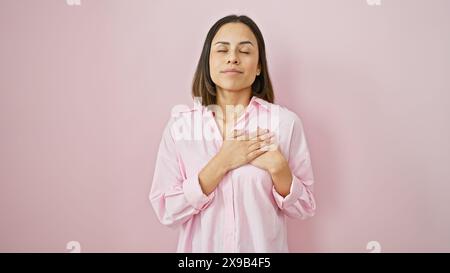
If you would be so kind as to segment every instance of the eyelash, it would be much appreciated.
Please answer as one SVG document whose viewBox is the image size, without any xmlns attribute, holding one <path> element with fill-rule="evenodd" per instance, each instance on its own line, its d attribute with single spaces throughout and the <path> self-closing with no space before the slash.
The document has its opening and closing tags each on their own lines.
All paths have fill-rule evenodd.
<svg viewBox="0 0 450 273">
<path fill-rule="evenodd" d="M 218 50 L 220 51 L 216 51 L 219 52 L 227 52 L 224 50 Z M 240 52 L 246 54 L 251 54 L 248 52 Z"/>
</svg>

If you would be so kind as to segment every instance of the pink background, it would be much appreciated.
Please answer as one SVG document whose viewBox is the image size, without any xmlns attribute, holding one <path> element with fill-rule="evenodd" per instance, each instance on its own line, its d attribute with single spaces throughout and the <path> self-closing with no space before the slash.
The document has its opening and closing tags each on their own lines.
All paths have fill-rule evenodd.
<svg viewBox="0 0 450 273">
<path fill-rule="evenodd" d="M 163 128 L 175 103 L 191 105 L 190 90 L 193 75 L 207 31 L 217 19 L 232 13 L 245 14 L 253 18 L 260 28 L 266 41 L 269 67 L 278 103 L 291 109 L 302 117 L 309 142 L 316 180 L 317 216 L 305 221 L 289 220 L 290 250 L 295 252 L 369 252 L 366 246 L 369 241 L 378 241 L 382 252 L 450 251 L 450 8 L 449 0 L 381 0 L 381 5 L 370 5 L 364 0 L 256 1 L 157 1 L 81 0 L 81 5 L 68 5 L 65 0 L 1 0 L 0 9 L 0 252 L 69 252 L 65 245 L 70 241 L 79 241 L 82 252 L 175 252 L 177 231 L 159 224 L 147 198 L 150 189 L 157 149 Z"/>
</svg>

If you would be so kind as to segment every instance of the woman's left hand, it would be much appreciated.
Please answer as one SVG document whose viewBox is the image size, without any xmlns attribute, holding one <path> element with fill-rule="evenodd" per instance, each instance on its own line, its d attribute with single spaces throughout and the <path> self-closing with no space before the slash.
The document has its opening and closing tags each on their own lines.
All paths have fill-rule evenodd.
<svg viewBox="0 0 450 273">
<path fill-rule="evenodd" d="M 268 146 L 269 150 L 256 158 L 249 163 L 255 166 L 265 170 L 271 175 L 273 184 L 276 191 L 283 197 L 287 196 L 290 192 L 291 185 L 293 177 L 287 160 L 285 158 L 279 149 L 278 144 L 273 144 Z"/>
<path fill-rule="evenodd" d="M 287 161 L 279 149 L 278 145 L 274 143 L 272 143 L 269 147 L 268 151 L 264 153 L 249 163 L 257 167 L 265 170 L 271 174 L 273 174 L 284 167 L 287 166 Z"/>
</svg>

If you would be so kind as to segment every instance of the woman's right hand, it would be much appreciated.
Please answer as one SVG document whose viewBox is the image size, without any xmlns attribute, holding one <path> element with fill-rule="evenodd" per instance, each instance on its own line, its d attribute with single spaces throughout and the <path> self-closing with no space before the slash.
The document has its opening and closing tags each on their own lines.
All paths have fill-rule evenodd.
<svg viewBox="0 0 450 273">
<path fill-rule="evenodd" d="M 225 137 L 221 148 L 217 155 L 217 159 L 224 165 L 227 171 L 237 168 L 250 162 L 267 151 L 267 147 L 270 145 L 273 134 L 266 129 L 262 129 L 258 127 L 256 131 L 249 134 L 242 130 L 233 130 L 230 135 Z"/>
</svg>

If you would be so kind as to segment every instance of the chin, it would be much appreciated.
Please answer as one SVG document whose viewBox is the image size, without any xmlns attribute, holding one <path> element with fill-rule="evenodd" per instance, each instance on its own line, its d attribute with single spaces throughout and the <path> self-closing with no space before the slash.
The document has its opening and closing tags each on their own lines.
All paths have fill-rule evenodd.
<svg viewBox="0 0 450 273">
<path fill-rule="evenodd" d="M 247 87 L 240 85 L 228 84 L 224 84 L 219 86 L 224 90 L 235 92 L 238 92 L 246 88 Z"/>
</svg>

